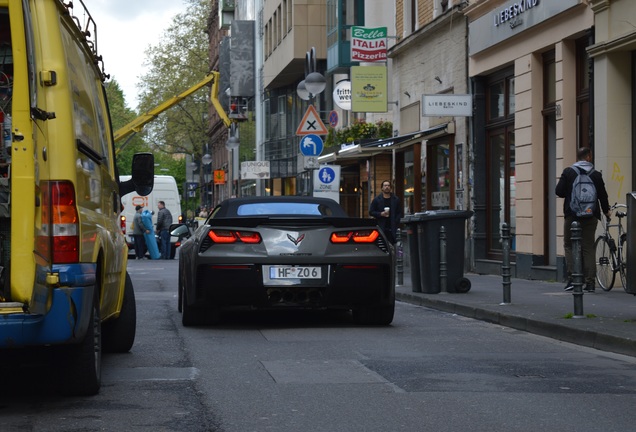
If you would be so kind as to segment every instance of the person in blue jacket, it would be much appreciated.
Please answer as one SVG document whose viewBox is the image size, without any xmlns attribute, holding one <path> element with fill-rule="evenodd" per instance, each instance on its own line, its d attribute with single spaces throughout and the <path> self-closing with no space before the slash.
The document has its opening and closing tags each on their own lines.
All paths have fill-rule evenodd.
<svg viewBox="0 0 636 432">
<path fill-rule="evenodd" d="M 145 229 L 144 233 L 144 237 L 151 259 L 155 260 L 160 258 L 160 254 L 154 232 L 153 228 L 152 219 L 152 212 L 145 208 L 142 213 L 142 220 Z"/>
</svg>

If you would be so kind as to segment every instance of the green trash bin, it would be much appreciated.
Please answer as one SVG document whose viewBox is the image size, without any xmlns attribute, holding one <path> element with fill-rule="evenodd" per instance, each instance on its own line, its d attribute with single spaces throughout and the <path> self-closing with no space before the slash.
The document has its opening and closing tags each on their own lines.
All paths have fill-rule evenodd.
<svg viewBox="0 0 636 432">
<path fill-rule="evenodd" d="M 446 291 L 450 293 L 465 293 L 469 291 L 471 286 L 470 280 L 464 277 L 465 237 L 465 221 L 472 216 L 473 211 L 453 210 L 436 210 L 413 214 L 411 223 L 416 224 L 419 250 L 419 264 L 421 288 L 421 292 L 433 294 L 441 292 L 440 275 L 440 228 L 444 226 L 446 234 Z"/>
</svg>

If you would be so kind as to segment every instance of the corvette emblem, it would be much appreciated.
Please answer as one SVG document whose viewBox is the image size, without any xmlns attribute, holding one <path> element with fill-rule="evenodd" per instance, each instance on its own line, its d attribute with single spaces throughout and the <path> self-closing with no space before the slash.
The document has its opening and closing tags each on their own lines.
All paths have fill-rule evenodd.
<svg viewBox="0 0 636 432">
<path fill-rule="evenodd" d="M 305 236 L 305 234 L 301 234 L 296 238 L 289 234 L 287 234 L 287 238 L 293 243 L 297 246 L 304 238 Z"/>
</svg>

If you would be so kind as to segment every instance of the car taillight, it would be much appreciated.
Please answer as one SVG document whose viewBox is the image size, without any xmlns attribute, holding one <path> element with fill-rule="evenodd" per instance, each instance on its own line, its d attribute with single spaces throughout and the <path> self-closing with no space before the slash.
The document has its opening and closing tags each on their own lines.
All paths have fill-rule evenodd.
<svg viewBox="0 0 636 432">
<path fill-rule="evenodd" d="M 51 251 L 51 256 L 53 263 L 70 263 L 79 262 L 79 221 L 73 184 L 68 181 L 51 181 L 43 185 L 42 192 L 42 209 L 41 213 L 42 223 L 41 235 L 37 237 L 40 251 Z"/>
<path fill-rule="evenodd" d="M 179 215 L 178 218 L 178 222 L 179 224 L 183 223 L 183 215 Z"/>
<path fill-rule="evenodd" d="M 120 217 L 120 227 L 123 234 L 126 234 L 126 216 L 122 215 Z"/>
<path fill-rule="evenodd" d="M 226 244 L 230 243 L 241 242 L 251 244 L 256 244 L 261 242 L 261 238 L 260 234 L 256 232 L 244 231 L 221 230 L 217 229 L 213 229 L 208 232 L 209 238 L 216 243 L 224 243 Z"/>
<path fill-rule="evenodd" d="M 348 231 L 343 231 L 337 232 L 333 232 L 330 239 L 332 243 L 342 244 L 351 242 L 356 243 L 374 243 L 379 236 L 379 231 L 375 229 L 368 229 L 370 230 Z"/>
</svg>

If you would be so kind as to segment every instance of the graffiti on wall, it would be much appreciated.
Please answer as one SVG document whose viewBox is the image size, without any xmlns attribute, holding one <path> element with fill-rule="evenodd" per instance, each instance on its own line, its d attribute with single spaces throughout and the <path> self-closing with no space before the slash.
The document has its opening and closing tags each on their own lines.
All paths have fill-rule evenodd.
<svg viewBox="0 0 636 432">
<path fill-rule="evenodd" d="M 620 201 L 620 197 L 623 196 L 622 189 L 625 176 L 622 172 L 619 164 L 614 161 L 613 168 L 611 178 L 612 181 L 617 183 L 618 185 L 616 198 L 619 203 Z"/>
</svg>

